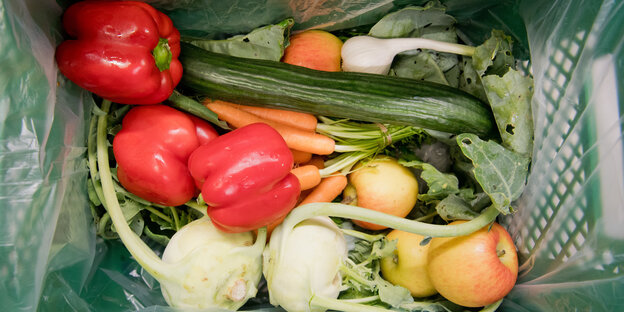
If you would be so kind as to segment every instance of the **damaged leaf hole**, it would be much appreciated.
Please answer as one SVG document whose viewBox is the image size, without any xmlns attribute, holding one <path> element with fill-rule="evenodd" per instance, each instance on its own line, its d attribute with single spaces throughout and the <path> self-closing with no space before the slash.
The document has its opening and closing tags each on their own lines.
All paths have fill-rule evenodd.
<svg viewBox="0 0 624 312">
<path fill-rule="evenodd" d="M 511 135 L 514 135 L 515 126 L 514 126 L 511 124 L 507 124 L 506 129 L 505 127 L 505 131 Z"/>
</svg>

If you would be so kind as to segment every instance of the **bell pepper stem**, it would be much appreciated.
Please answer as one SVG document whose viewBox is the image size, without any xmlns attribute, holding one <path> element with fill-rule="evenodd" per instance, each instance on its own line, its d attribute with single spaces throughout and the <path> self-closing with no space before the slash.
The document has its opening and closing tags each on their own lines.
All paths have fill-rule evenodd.
<svg viewBox="0 0 624 312">
<path fill-rule="evenodd" d="M 154 58 L 156 65 L 161 72 L 169 69 L 172 59 L 172 54 L 169 45 L 168 40 L 164 38 L 160 38 L 157 46 L 153 49 L 152 54 Z"/>
</svg>

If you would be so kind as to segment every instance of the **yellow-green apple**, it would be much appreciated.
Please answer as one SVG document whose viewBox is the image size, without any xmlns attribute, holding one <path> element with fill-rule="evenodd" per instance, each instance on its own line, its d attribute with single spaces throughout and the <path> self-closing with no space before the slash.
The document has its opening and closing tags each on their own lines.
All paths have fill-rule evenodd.
<svg viewBox="0 0 624 312">
<path fill-rule="evenodd" d="M 429 263 L 428 269 L 431 280 L 437 291 L 444 297 L 454 303 L 467 307 L 479 307 L 491 304 L 501 299 L 510 292 L 516 282 L 518 271 L 518 264 L 516 248 L 508 232 L 500 224 L 494 223 L 491 227 L 487 226 L 469 235 L 457 237 L 443 238 L 433 238 L 430 243 L 428 259 Z M 466 221 L 456 221 L 450 224 L 456 224 Z"/>
<path fill-rule="evenodd" d="M 285 50 L 282 58 L 282 62 L 305 67 L 317 70 L 328 71 L 341 71 L 341 51 L 343 43 L 338 37 L 326 31 L 320 30 L 308 30 L 294 35 L 290 37 L 290 42 L 288 46 Z"/>
<path fill-rule="evenodd" d="M 421 245 L 421 243 L 425 238 L 424 236 L 395 229 L 386 235 L 389 241 L 397 240 L 397 247 L 393 256 L 382 258 L 380 264 L 382 275 L 386 280 L 395 285 L 399 285 L 407 288 L 414 297 L 425 297 L 433 295 L 437 293 L 429 277 L 428 268 L 428 254 L 429 244 Z"/>
<path fill-rule="evenodd" d="M 401 217 L 405 217 L 415 205 L 418 194 L 418 183 L 413 173 L 406 167 L 398 163 L 396 159 L 386 156 L 379 155 L 371 159 L 361 161 L 353 168 L 353 172 L 349 174 L 349 184 L 355 189 L 357 206 L 379 211 Z M 366 229 L 377 230 L 385 229 L 387 227 L 361 221 L 353 220 L 354 223 Z"/>
</svg>

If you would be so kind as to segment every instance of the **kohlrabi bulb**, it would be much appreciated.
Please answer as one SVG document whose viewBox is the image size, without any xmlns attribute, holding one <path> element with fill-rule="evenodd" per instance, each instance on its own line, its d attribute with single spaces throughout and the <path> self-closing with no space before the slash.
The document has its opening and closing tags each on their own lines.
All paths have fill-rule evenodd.
<svg viewBox="0 0 624 312">
<path fill-rule="evenodd" d="M 166 264 L 173 265 L 178 273 L 175 277 L 168 276 L 159 278 L 163 295 L 169 305 L 175 307 L 182 307 L 205 308 L 216 307 L 234 310 L 238 309 L 250 298 L 255 297 L 262 272 L 262 251 L 264 243 L 254 245 L 252 232 L 238 233 L 223 233 L 216 229 L 208 217 L 204 217 L 188 224 L 181 229 L 172 237 L 165 250 L 162 259 Z"/>
<path fill-rule="evenodd" d="M 441 52 L 451 53 L 472 56 L 476 48 L 470 46 L 428 39 L 422 38 L 392 38 L 384 39 L 367 36 L 354 36 L 345 41 L 341 49 L 342 67 L 343 71 L 369 73 L 387 75 L 396 54 L 406 51 L 418 49 L 429 49 Z"/>
<path fill-rule="evenodd" d="M 342 284 L 342 278 L 339 270 L 341 265 L 347 257 L 347 250 L 344 235 L 329 217 L 314 217 L 301 222 L 291 230 L 285 229 L 283 225 L 278 226 L 273 232 L 269 244 L 264 253 L 264 275 L 267 280 L 271 304 L 282 307 L 289 312 L 308 311 L 323 311 L 326 309 L 315 307 L 310 307 L 309 303 L 312 296 L 315 295 L 326 298 L 337 298 Z"/>
</svg>

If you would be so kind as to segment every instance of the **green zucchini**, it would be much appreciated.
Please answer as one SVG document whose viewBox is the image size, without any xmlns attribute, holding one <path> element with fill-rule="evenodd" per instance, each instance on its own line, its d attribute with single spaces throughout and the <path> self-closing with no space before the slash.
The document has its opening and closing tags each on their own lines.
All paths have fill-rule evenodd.
<svg viewBox="0 0 624 312">
<path fill-rule="evenodd" d="M 183 42 L 180 58 L 185 72 L 180 85 L 183 90 L 199 96 L 242 104 L 284 109 L 310 113 L 317 115 L 345 118 L 363 121 L 407 125 L 455 134 L 464 133 L 472 133 L 485 137 L 492 136 L 496 128 L 491 110 L 477 98 L 461 90 L 444 85 L 410 79 L 372 74 L 344 72 L 326 72 L 313 70 L 280 62 L 241 58 L 210 52 Z"/>
</svg>

